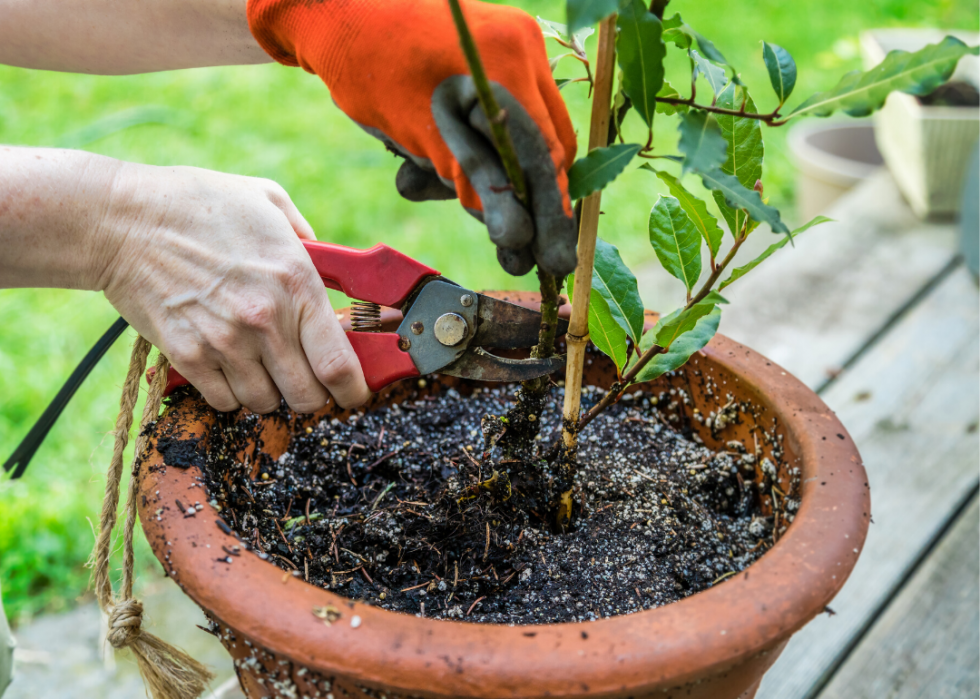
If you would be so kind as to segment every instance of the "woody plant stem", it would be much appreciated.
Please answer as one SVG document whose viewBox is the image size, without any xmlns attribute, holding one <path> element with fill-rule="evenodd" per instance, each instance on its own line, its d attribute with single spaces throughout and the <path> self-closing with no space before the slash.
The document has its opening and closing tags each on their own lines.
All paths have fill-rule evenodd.
<svg viewBox="0 0 980 699">
<path fill-rule="evenodd" d="M 448 0 L 463 52 L 471 74 L 481 107 L 489 122 L 494 143 L 515 196 L 526 207 L 528 203 L 526 183 L 507 124 L 507 112 L 499 106 L 488 79 L 477 47 L 462 11 L 459 0 Z M 553 354 L 555 333 L 557 326 L 559 284 L 554 275 L 539 269 L 538 273 L 541 295 L 541 323 L 538 343 L 532 351 L 532 358 L 546 358 Z M 548 382 L 546 378 L 524 382 L 524 388 L 541 395 L 547 388 Z"/>
</svg>

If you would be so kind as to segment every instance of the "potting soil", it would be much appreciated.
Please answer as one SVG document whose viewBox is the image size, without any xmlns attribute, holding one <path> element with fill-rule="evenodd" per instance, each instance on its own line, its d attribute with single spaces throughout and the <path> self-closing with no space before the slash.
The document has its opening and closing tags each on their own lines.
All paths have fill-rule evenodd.
<svg viewBox="0 0 980 699">
<path fill-rule="evenodd" d="M 638 392 L 602 413 L 580 434 L 572 530 L 556 533 L 546 455 L 560 433 L 560 392 L 553 392 L 541 416 L 540 448 L 532 459 L 512 459 L 480 431 L 483 415 L 504 415 L 512 401 L 512 388 L 501 387 L 464 396 L 453 390 L 352 417 L 349 421 L 325 420 L 294 436 L 286 453 L 276 460 L 259 452 L 254 459 L 211 458 L 206 469 L 209 493 L 225 521 L 257 555 L 301 579 L 356 600 L 388 609 L 433 618 L 513 624 L 583 621 L 639 611 L 673 602 L 723 582 L 756 561 L 773 543 L 772 520 L 761 515 L 753 456 L 733 446 L 727 451 L 715 453 L 669 426 L 657 406 L 658 398 Z M 238 420 L 219 432 L 223 445 L 211 454 L 234 454 L 255 439 L 248 419 Z M 602 397 L 598 389 L 584 390 L 584 407 Z"/>
</svg>

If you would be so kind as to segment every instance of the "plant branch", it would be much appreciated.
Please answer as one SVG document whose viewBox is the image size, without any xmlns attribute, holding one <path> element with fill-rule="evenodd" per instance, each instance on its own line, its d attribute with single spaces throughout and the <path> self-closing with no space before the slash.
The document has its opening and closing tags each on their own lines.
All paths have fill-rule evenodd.
<svg viewBox="0 0 980 699">
<path fill-rule="evenodd" d="M 592 407 L 578 422 L 576 431 L 580 431 L 611 404 L 618 400 L 643 369 L 655 356 L 666 352 L 667 348 L 654 345 L 639 356 L 637 362 L 623 376 L 621 380 L 616 382 L 597 404 Z M 709 277 L 698 291 L 686 304 L 684 310 L 687 310 L 705 298 L 726 268 L 731 262 L 747 236 L 744 233 L 737 238 L 726 256 L 721 263 L 716 265 Z"/>
<path fill-rule="evenodd" d="M 704 105 L 695 103 L 693 94 L 691 98 L 679 98 L 655 97 L 655 101 L 667 104 L 685 106 L 706 111 L 706 112 L 729 115 L 759 120 L 764 122 L 771 126 L 778 126 L 784 124 L 786 120 L 780 120 L 781 115 L 779 113 L 778 108 L 771 113 L 763 114 L 745 111 L 743 102 L 742 107 L 738 110 L 723 108 L 712 105 Z"/>
<path fill-rule="evenodd" d="M 555 276 L 543 271 L 539 267 L 537 271 L 541 296 L 541 303 L 540 310 L 542 318 L 537 345 L 533 349 L 531 354 L 533 358 L 547 358 L 552 356 L 554 352 L 554 342 L 558 325 L 557 320 L 559 304 L 559 290 L 562 284 Z M 548 377 L 543 377 L 546 382 Z"/>
<path fill-rule="evenodd" d="M 471 73 L 481 106 L 490 124 L 493 140 L 515 195 L 522 203 L 527 204 L 527 190 L 524 177 L 510 133 L 507 127 L 507 112 L 500 107 L 493 92 L 477 48 L 462 11 L 459 0 L 448 0 L 459 37 L 461 46 Z"/>
</svg>

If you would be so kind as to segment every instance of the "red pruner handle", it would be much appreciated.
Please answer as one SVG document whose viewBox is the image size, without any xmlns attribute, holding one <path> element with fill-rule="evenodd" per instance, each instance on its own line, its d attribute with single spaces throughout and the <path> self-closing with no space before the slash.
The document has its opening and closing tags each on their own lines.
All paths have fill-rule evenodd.
<svg viewBox="0 0 980 699">
<path fill-rule="evenodd" d="M 425 277 L 439 275 L 437 271 L 383 244 L 378 244 L 366 251 L 334 244 L 304 240 L 303 243 L 325 285 L 329 288 L 342 291 L 350 298 L 398 308 Z"/>
<path fill-rule="evenodd" d="M 398 347 L 399 336 L 395 333 L 353 332 L 348 330 L 347 336 L 359 360 L 368 385 L 373 393 L 401 379 L 420 376 L 419 372 L 409 354 Z M 189 381 L 171 366 L 168 372 L 168 379 L 163 395 L 168 396 L 178 387 L 188 385 Z M 146 373 L 146 382 L 151 383 L 157 369 L 151 367 Z"/>
<path fill-rule="evenodd" d="M 420 376 L 420 374 L 409 354 L 399 348 L 399 336 L 395 333 L 356 332 L 350 331 L 345 333 L 358 357 L 368 385 L 373 393 L 401 379 Z"/>
<path fill-rule="evenodd" d="M 171 366 L 168 370 L 167 381 L 163 394 L 164 397 L 168 396 L 177 388 L 185 385 L 189 385 L 189 381 L 180 374 L 176 369 Z M 156 367 L 152 367 L 146 370 L 145 378 L 148 384 L 152 384 L 156 371 Z"/>
</svg>

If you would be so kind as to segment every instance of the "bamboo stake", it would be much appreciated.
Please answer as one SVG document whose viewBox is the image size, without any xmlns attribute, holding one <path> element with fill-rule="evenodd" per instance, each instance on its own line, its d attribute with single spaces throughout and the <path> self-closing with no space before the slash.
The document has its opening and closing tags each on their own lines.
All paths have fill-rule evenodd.
<svg viewBox="0 0 980 699">
<path fill-rule="evenodd" d="M 601 199 L 601 191 L 587 196 L 583 202 L 578 241 L 578 259 L 575 275 L 570 323 L 566 335 L 567 356 L 563 416 L 563 438 L 564 453 L 560 459 L 558 485 L 561 490 L 556 515 L 556 523 L 560 531 L 566 531 L 571 521 L 572 504 L 573 464 L 576 452 L 585 351 L 588 340 L 588 309 Z M 608 145 L 608 138 L 615 65 L 616 14 L 608 17 L 599 24 L 598 51 L 590 128 L 589 151 Z"/>
<path fill-rule="evenodd" d="M 575 274 L 571 315 L 566 337 L 567 351 L 565 388 L 563 412 L 564 421 L 563 440 L 567 451 L 573 456 L 576 448 L 585 350 L 588 339 L 588 309 L 602 191 L 588 195 L 583 204 L 578 243 L 578 261 Z M 589 150 L 607 146 L 615 64 L 616 15 L 612 15 L 600 23 L 598 39 L 598 52 L 590 129 Z"/>
</svg>

